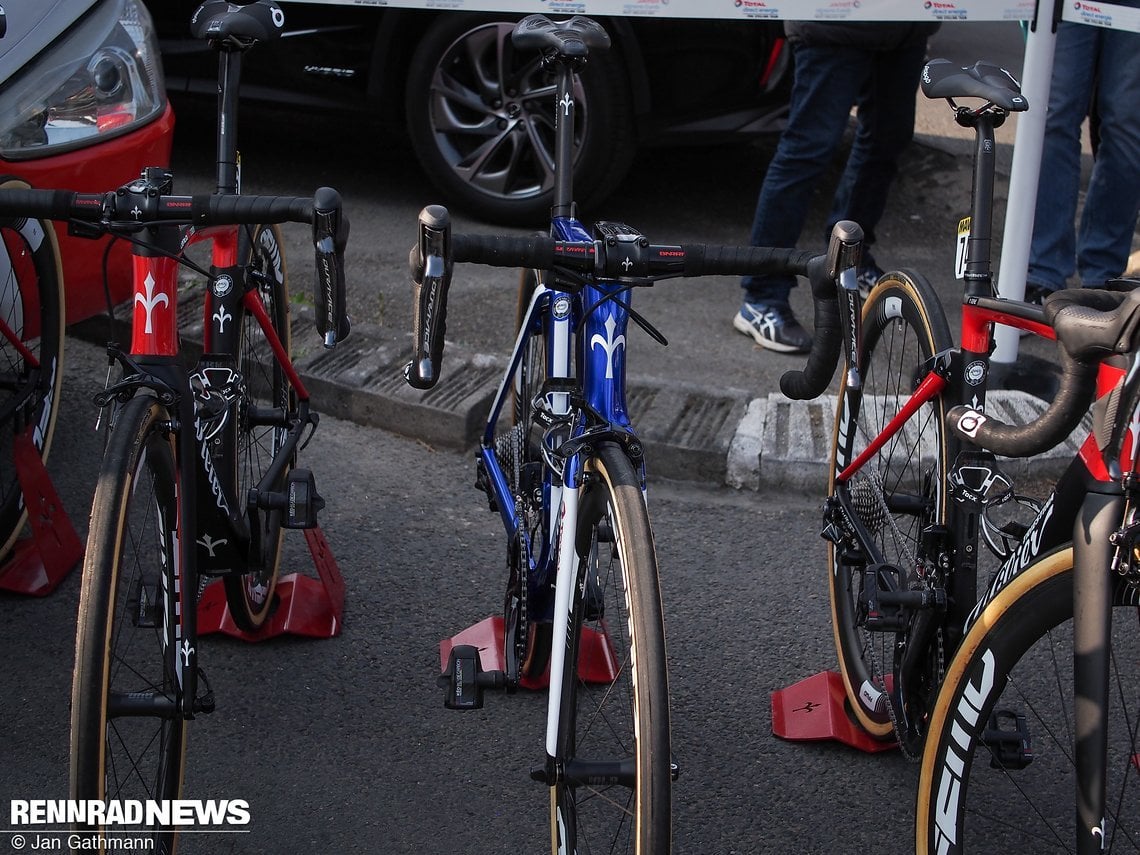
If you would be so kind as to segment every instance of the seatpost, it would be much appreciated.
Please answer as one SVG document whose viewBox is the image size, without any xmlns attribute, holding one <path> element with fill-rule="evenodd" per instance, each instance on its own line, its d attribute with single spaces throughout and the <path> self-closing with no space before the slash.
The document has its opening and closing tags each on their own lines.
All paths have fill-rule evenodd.
<svg viewBox="0 0 1140 855">
<path fill-rule="evenodd" d="M 218 118 L 217 145 L 217 194 L 234 194 L 240 191 L 240 176 L 237 149 L 237 108 L 241 76 L 243 51 L 221 43 L 217 48 L 219 55 Z"/>
<path fill-rule="evenodd" d="M 546 59 L 555 66 L 557 85 L 555 112 L 555 183 L 551 217 L 571 217 L 573 212 L 573 155 L 576 108 L 573 95 L 573 75 L 579 63 L 575 59 L 554 55 Z"/>
<path fill-rule="evenodd" d="M 971 118 L 965 120 L 959 113 L 958 123 L 975 127 L 976 137 L 973 183 L 973 203 L 964 277 L 966 296 L 993 296 L 991 256 L 993 199 L 996 162 L 996 151 L 994 130 L 1004 122 L 1006 114 L 999 111 L 984 110 L 969 114 Z"/>
</svg>

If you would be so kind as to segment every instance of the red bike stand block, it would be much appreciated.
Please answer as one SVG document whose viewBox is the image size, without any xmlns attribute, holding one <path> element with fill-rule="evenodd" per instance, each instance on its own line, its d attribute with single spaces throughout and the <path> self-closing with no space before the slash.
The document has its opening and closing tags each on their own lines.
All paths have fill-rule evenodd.
<svg viewBox="0 0 1140 855">
<path fill-rule="evenodd" d="M 894 741 L 880 741 L 867 734 L 848 713 L 846 697 L 842 676 L 836 672 L 826 670 L 771 694 L 772 714 L 772 732 L 778 737 L 793 741 L 835 740 L 868 753 L 875 753 L 898 747 Z"/>
<path fill-rule="evenodd" d="M 83 557 L 84 545 L 72 526 L 32 439 L 33 426 L 29 426 L 24 432 L 14 437 L 13 455 L 17 476 L 28 512 L 28 524 L 32 534 L 16 541 L 11 554 L 0 568 L 0 590 L 42 597 L 52 592 L 59 583 Z"/>
<path fill-rule="evenodd" d="M 485 671 L 506 670 L 503 656 L 505 627 L 503 616 L 496 615 L 485 619 L 450 638 L 440 641 L 440 672 L 446 672 L 451 649 L 458 645 L 474 645 L 480 652 L 480 667 Z M 578 673 L 581 679 L 589 683 L 607 683 L 616 678 L 619 670 L 611 643 L 606 635 L 587 627 L 583 627 L 583 647 L 580 652 Z M 549 666 L 541 678 L 520 680 L 521 688 L 534 690 L 546 688 L 549 683 Z"/>
<path fill-rule="evenodd" d="M 276 589 L 277 605 L 265 624 L 256 632 L 244 632 L 234 622 L 227 605 L 223 581 L 217 580 L 208 585 L 198 604 L 198 635 L 220 632 L 245 641 L 256 642 L 287 634 L 318 638 L 336 637 L 341 629 L 345 591 L 344 583 L 336 561 L 320 527 L 304 531 L 319 579 L 296 573 L 280 578 Z"/>
</svg>

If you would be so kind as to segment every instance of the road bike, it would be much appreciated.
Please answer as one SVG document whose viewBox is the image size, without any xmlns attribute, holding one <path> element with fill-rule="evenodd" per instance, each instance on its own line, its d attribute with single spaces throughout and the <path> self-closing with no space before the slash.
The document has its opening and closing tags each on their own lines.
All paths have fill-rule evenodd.
<svg viewBox="0 0 1140 855">
<path fill-rule="evenodd" d="M 630 305 L 631 289 L 670 277 L 781 271 L 808 276 L 819 299 L 815 320 L 820 329 L 837 326 L 834 278 L 842 268 L 851 282 L 862 234 L 852 223 L 840 224 L 827 256 L 793 250 L 695 245 L 655 245 L 627 224 L 599 221 L 591 231 L 576 217 L 571 171 L 575 107 L 573 76 L 590 54 L 607 49 L 609 41 L 602 27 L 581 15 L 558 23 L 538 14 L 521 20 L 512 34 L 515 50 L 529 52 L 553 75 L 555 195 L 549 236 L 516 237 L 452 234 L 447 209 L 430 205 L 421 213 L 418 239 L 410 255 L 413 283 L 413 355 L 405 373 L 410 385 L 425 390 L 439 382 L 446 318 L 446 298 L 455 264 L 465 262 L 521 268 L 515 343 L 476 454 L 477 482 L 505 527 L 507 546 L 507 582 L 502 614 L 487 645 L 452 643 L 442 679 L 448 708 L 481 708 L 486 690 L 550 685 L 543 762 L 531 775 L 550 790 L 552 851 L 667 853 L 671 846 L 672 785 L 680 768 L 671 746 L 665 628 L 656 553 L 646 500 L 646 460 L 625 399 L 630 320 L 662 344 L 665 338 Z M 831 352 L 814 355 L 804 372 L 833 371 L 839 345 Z"/>
<path fill-rule="evenodd" d="M 19 478 L 17 458 L 33 454 L 46 464 L 54 434 L 63 372 L 64 324 L 66 315 L 62 268 L 55 231 L 41 219 L 17 215 L 0 221 L 0 459 L 6 462 L 0 470 L 0 562 L 9 555 L 27 519 L 24 489 Z M 26 183 L 14 177 L 0 179 L 0 191 L 29 188 Z"/>
<path fill-rule="evenodd" d="M 1095 376 L 1063 375 L 1061 393 L 1041 418 L 1073 423 L 1085 414 L 1089 392 L 1096 391 L 1092 430 L 1012 554 L 995 574 L 963 624 L 964 636 L 946 669 L 928 724 L 916 805 L 916 853 L 946 853 L 1015 851 L 1096 853 L 1140 850 L 1140 696 L 1138 612 L 1140 605 L 1140 468 L 1140 334 L 1140 281 L 1108 283 L 1119 291 L 1072 289 L 1049 296 L 1043 305 L 1063 348 L 1084 365 L 1102 365 Z M 947 413 L 947 427 L 981 448 L 1002 448 L 1002 429 L 991 414 L 958 406 Z"/>
<path fill-rule="evenodd" d="M 1053 338 L 1040 307 L 994 298 L 990 248 L 995 158 L 994 131 L 1010 113 L 1028 108 L 1017 82 L 999 67 L 981 61 L 969 69 L 934 59 L 925 68 L 922 87 L 928 97 L 948 98 L 959 124 L 975 130 L 976 141 L 971 216 L 960 227 L 959 273 L 966 280 L 960 347 L 955 347 L 940 299 L 927 279 L 913 270 L 887 272 L 864 299 L 848 289 L 840 292 L 844 364 L 832 441 L 822 534 L 828 545 L 828 579 L 835 647 L 851 713 L 866 732 L 879 740 L 895 740 L 911 758 L 919 752 L 947 658 L 957 646 L 965 618 L 976 601 L 976 582 L 983 543 L 1002 560 L 1017 548 L 1036 503 L 1016 494 L 996 455 L 970 447 L 944 428 L 946 411 L 960 402 L 985 410 L 992 344 L 989 325 L 998 313 L 1003 323 Z M 1037 450 L 1028 446 L 999 452 L 1012 456 Z M 961 98 L 982 99 L 980 107 L 959 106 Z"/>
<path fill-rule="evenodd" d="M 284 529 L 312 529 L 323 503 L 310 470 L 296 467 L 297 453 L 309 442 L 319 420 L 289 355 L 291 336 L 288 290 L 278 222 L 311 223 L 316 261 L 316 326 L 327 348 L 347 336 L 343 256 L 348 230 L 337 191 L 321 187 L 312 198 L 238 195 L 237 100 L 243 54 L 254 45 L 281 33 L 282 10 L 270 0 L 242 6 L 211 0 L 196 11 L 191 30 L 219 51 L 217 190 L 211 195 L 174 195 L 172 173 L 160 167 L 146 168 L 138 179 L 105 194 L 53 190 L 6 190 L 0 194 L 0 214 L 66 221 L 74 234 L 115 235 L 131 243 L 134 279 L 130 349 L 108 344 L 108 363 L 120 370 L 94 401 L 109 414 L 110 432 L 93 502 L 80 597 L 72 694 L 70 791 L 73 799 L 98 801 L 139 799 L 168 804 L 181 794 L 189 721 L 214 710 L 215 700 L 199 658 L 196 606 L 205 581 L 222 578 L 231 616 L 240 628 L 255 632 L 273 613 Z M 179 337 L 178 269 L 182 265 L 205 277 L 203 352 L 192 364 Z M 152 850 L 173 852 L 179 823 L 160 816 L 147 824 Z M 186 249 L 202 241 L 212 241 L 209 270 L 188 259 Z M 81 849 L 100 846 L 105 829 L 79 822 Z"/>
<path fill-rule="evenodd" d="M 883 739 L 896 739 L 906 755 L 922 759 L 917 806 L 916 852 L 1095 850 L 1111 841 L 1134 849 L 1139 838 L 1130 825 L 1137 814 L 1136 716 L 1125 709 L 1137 698 L 1134 670 L 1116 664 L 1137 652 L 1136 638 L 1118 625 L 1109 645 L 1109 605 L 1136 608 L 1133 477 L 1137 359 L 1122 367 L 1118 355 L 1134 352 L 1140 293 L 1078 290 L 1057 293 L 1042 307 L 993 295 L 989 250 L 993 180 L 993 131 L 1009 113 L 1028 108 L 1011 76 L 987 62 L 964 68 L 935 59 L 924 70 L 922 88 L 927 97 L 948 98 L 960 123 L 977 131 L 972 218 L 960 227 L 965 288 L 960 347 L 953 347 L 941 302 L 923 277 L 906 270 L 883 275 L 862 306 L 856 293 L 841 290 L 839 300 L 846 369 L 839 397 L 823 535 L 828 542 L 833 628 L 850 706 L 864 728 Z M 1026 424 L 1008 424 L 986 396 L 995 323 L 1058 340 L 1059 388 L 1046 410 Z M 998 458 L 1034 456 L 1076 434 L 1095 396 L 1094 431 L 1043 503 L 1017 496 Z M 998 562 L 979 601 L 977 583 L 983 542 Z M 1105 718 L 1125 712 L 1109 755 Z M 1006 513 L 1018 503 L 1031 512 L 1026 522 Z M 959 107 L 955 98 L 982 98 L 979 108 Z M 1116 800 L 1106 802 L 1106 776 L 1111 773 Z M 1110 663 L 1119 692 L 1108 694 Z"/>
</svg>

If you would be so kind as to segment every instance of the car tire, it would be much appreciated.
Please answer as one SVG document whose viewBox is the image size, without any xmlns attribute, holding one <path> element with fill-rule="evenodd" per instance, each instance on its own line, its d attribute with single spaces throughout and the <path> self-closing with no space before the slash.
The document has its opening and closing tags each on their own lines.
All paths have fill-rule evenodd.
<svg viewBox="0 0 1140 855">
<path fill-rule="evenodd" d="M 457 205 L 479 218 L 506 225 L 541 226 L 548 221 L 553 194 L 553 127 L 554 99 L 552 76 L 541 68 L 539 56 L 517 53 L 509 39 L 516 20 L 501 15 L 441 14 L 425 33 L 413 55 L 406 82 L 406 113 L 409 135 L 422 166 L 450 204 Z M 574 195 L 583 208 L 590 208 L 616 187 L 632 163 L 635 141 L 627 77 L 615 46 L 607 53 L 595 51 L 574 84 L 579 118 L 576 129 Z"/>
</svg>

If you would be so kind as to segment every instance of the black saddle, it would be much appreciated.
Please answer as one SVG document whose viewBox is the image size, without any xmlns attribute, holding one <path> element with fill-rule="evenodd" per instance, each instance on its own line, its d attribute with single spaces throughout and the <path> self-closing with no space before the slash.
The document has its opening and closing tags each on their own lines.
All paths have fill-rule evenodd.
<svg viewBox="0 0 1140 855">
<path fill-rule="evenodd" d="M 948 99 L 966 97 L 981 98 L 1010 112 L 1026 111 L 1029 107 L 1027 99 L 1021 94 L 1020 85 L 1006 70 L 990 62 L 978 61 L 971 67 L 963 67 L 944 59 L 931 59 L 922 71 L 921 89 L 928 98 Z"/>
<path fill-rule="evenodd" d="M 238 5 L 227 0 L 208 0 L 196 9 L 191 19 L 191 33 L 195 38 L 239 44 L 245 47 L 252 43 L 274 40 L 284 32 L 284 13 L 274 0 L 261 0 L 245 5 Z"/>
<path fill-rule="evenodd" d="M 522 19 L 516 26 L 512 34 L 512 42 L 517 49 L 553 52 L 560 57 L 575 59 L 584 59 L 591 49 L 603 51 L 610 47 L 610 38 L 605 29 L 594 21 L 583 16 L 576 16 L 564 21 L 552 21 L 542 14 L 534 14 Z"/>
</svg>

